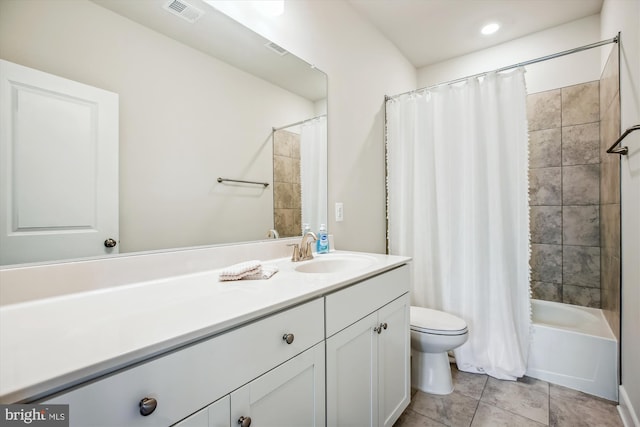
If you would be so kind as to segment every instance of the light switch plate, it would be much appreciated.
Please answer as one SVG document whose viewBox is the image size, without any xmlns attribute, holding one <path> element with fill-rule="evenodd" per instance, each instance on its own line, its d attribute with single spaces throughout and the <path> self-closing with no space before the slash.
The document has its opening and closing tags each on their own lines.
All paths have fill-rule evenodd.
<svg viewBox="0 0 640 427">
<path fill-rule="evenodd" d="M 343 203 L 341 202 L 336 202 L 335 205 L 335 220 L 336 222 L 340 222 L 343 221 L 344 212 L 343 209 Z"/>
</svg>

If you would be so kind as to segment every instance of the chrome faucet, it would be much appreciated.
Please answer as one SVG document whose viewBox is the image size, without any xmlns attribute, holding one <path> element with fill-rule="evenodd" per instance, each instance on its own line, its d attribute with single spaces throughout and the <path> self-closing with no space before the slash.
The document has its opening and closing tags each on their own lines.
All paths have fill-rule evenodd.
<svg viewBox="0 0 640 427">
<path fill-rule="evenodd" d="M 313 259 L 313 251 L 311 245 L 313 242 L 317 241 L 317 237 L 315 233 L 308 231 L 302 237 L 301 244 L 293 244 L 288 246 L 294 246 L 293 254 L 291 260 L 294 262 L 303 261 Z M 309 239 L 314 239 L 310 241 Z"/>
</svg>

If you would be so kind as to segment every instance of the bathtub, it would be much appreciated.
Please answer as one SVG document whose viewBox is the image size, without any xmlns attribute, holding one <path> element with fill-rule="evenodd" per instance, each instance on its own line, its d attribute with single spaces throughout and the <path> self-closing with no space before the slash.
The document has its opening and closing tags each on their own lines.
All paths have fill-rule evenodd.
<svg viewBox="0 0 640 427">
<path fill-rule="evenodd" d="M 532 338 L 526 375 L 614 401 L 618 401 L 618 344 L 601 310 L 560 303 L 537 300 L 532 300 Z"/>
</svg>

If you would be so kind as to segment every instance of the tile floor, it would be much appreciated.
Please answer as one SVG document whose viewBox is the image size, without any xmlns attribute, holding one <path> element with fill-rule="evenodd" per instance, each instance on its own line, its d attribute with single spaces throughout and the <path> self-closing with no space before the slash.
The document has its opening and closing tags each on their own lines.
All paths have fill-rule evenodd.
<svg viewBox="0 0 640 427">
<path fill-rule="evenodd" d="M 411 403 L 393 427 L 474 427 L 485 426 L 489 427 L 570 426 L 619 427 L 623 425 L 616 409 L 616 403 L 532 378 L 525 377 L 516 382 L 498 380 L 484 375 L 472 374 L 459 371 L 452 364 L 452 372 L 455 390 L 452 394 L 444 396 L 433 395 L 413 390 Z"/>
</svg>

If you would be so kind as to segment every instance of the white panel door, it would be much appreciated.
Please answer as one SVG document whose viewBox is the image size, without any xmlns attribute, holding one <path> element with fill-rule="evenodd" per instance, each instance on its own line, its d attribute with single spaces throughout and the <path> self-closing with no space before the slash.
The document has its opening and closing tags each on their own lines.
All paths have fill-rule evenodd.
<svg viewBox="0 0 640 427">
<path fill-rule="evenodd" d="M 231 426 L 243 425 L 240 417 L 251 418 L 250 425 L 254 427 L 325 427 L 325 346 L 322 342 L 247 384 L 231 394 Z M 251 347 L 247 347 L 245 351 L 251 351 Z"/>
<path fill-rule="evenodd" d="M 378 425 L 377 367 L 377 334 L 372 330 L 377 324 L 377 313 L 373 313 L 327 339 L 327 426 L 354 427 L 374 427 Z"/>
<path fill-rule="evenodd" d="M 95 256 L 117 252 L 118 247 L 111 248 L 105 247 L 105 239 L 118 240 L 118 95 L 113 93 L 6 61 L 0 59 L 0 265 Z"/>
<path fill-rule="evenodd" d="M 410 403 L 410 344 L 409 311 L 410 307 L 409 294 L 405 295 L 386 305 L 378 311 L 378 321 L 383 327 L 378 337 L 378 378 L 379 400 L 379 421 L 381 426 L 391 427 Z"/>
</svg>

